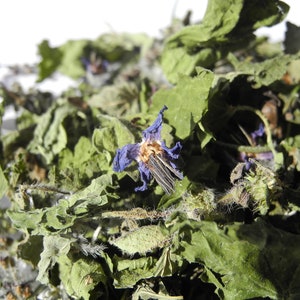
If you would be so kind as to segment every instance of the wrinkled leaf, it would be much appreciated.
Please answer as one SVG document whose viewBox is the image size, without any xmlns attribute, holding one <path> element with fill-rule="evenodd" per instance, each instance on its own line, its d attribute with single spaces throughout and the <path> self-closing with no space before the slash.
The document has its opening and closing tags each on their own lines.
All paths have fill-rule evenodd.
<svg viewBox="0 0 300 300">
<path fill-rule="evenodd" d="M 152 111 L 158 111 L 164 104 L 169 108 L 165 113 L 165 117 L 170 125 L 175 128 L 175 133 L 179 138 L 184 139 L 190 135 L 196 125 L 201 119 L 208 109 L 208 99 L 214 76 L 212 72 L 204 71 L 196 77 L 192 78 L 186 76 L 182 76 L 179 81 L 177 86 L 168 90 L 161 90 L 156 93 L 153 98 L 153 102 Z M 186 98 L 188 97 L 189 101 L 187 106 Z"/>
<path fill-rule="evenodd" d="M 204 18 L 200 24 L 187 26 L 167 40 L 162 57 L 162 67 L 166 75 L 171 82 L 177 82 L 179 73 L 190 75 L 194 74 L 196 66 L 209 67 L 213 66 L 216 61 L 226 56 L 229 51 L 233 51 L 242 46 L 248 45 L 250 41 L 254 38 L 253 31 L 260 27 L 273 25 L 283 20 L 287 13 L 289 8 L 286 4 L 280 1 L 275 1 L 269 0 L 264 2 L 264 7 L 260 6 L 259 13 L 256 7 L 261 4 L 258 0 L 254 1 L 235 1 L 209 0 Z"/>
<path fill-rule="evenodd" d="M 41 221 L 43 217 L 44 213 L 42 209 L 37 209 L 31 212 L 18 211 L 14 211 L 12 210 L 7 212 L 8 215 L 12 222 L 15 227 L 21 230 L 28 230 L 35 229 L 37 226 Z"/>
<path fill-rule="evenodd" d="M 63 54 L 62 57 L 61 62 L 59 66 L 58 71 L 72 78 L 76 79 L 82 76 L 84 76 L 85 72 L 83 64 L 81 60 L 84 55 L 83 55 L 85 47 L 87 47 L 89 43 L 88 40 L 71 40 L 66 42 L 66 43 L 59 47 L 60 52 Z"/>
<path fill-rule="evenodd" d="M 41 81 L 53 74 L 61 63 L 63 54 L 62 53 L 60 49 L 56 47 L 50 47 L 49 43 L 47 40 L 43 40 L 38 47 L 40 57 L 41 55 L 41 60 L 38 66 L 39 68 L 39 74 L 38 81 Z"/>
<path fill-rule="evenodd" d="M 218 294 L 221 298 L 230 299 L 264 297 L 269 297 L 272 299 L 277 299 L 283 297 L 288 294 L 293 295 L 299 295 L 300 288 L 299 284 L 291 289 L 290 282 L 295 282 L 294 274 L 291 279 L 289 274 L 293 274 L 299 271 L 300 261 L 300 256 L 297 249 L 300 242 L 299 237 L 275 228 L 261 221 L 248 225 L 244 225 L 238 224 L 228 225 L 223 229 L 218 228 L 217 225 L 211 222 L 189 223 L 190 231 L 182 222 L 182 236 L 184 239 L 180 241 L 180 250 L 175 252 L 181 255 L 190 262 L 198 262 L 204 264 L 206 271 L 207 280 L 216 284 Z M 286 254 L 286 245 L 288 245 L 288 257 Z"/>
<path fill-rule="evenodd" d="M 110 165 L 110 157 L 102 153 L 98 153 L 92 143 L 91 139 L 83 136 L 78 140 L 73 152 L 67 148 L 59 153 L 59 163 L 58 167 L 61 172 L 69 170 L 78 170 L 79 175 L 81 179 L 92 178 L 102 170 L 109 169 Z"/>
<path fill-rule="evenodd" d="M 156 259 L 152 257 L 143 257 L 135 259 L 125 259 L 114 257 L 114 259 L 116 266 L 116 270 L 114 284 L 116 288 L 123 288 L 132 287 L 140 280 L 144 278 L 148 278 L 153 276 L 153 272 L 156 267 Z"/>
<path fill-rule="evenodd" d="M 41 258 L 38 264 L 38 268 L 39 272 L 37 279 L 38 280 L 42 283 L 46 284 L 49 282 L 48 275 L 48 271 L 51 270 L 58 261 L 58 259 L 60 256 L 68 254 L 70 250 L 71 241 L 70 239 L 56 236 L 45 236 L 44 239 L 43 243 L 44 249 L 42 253 L 41 254 Z"/>
<path fill-rule="evenodd" d="M 112 195 L 109 194 L 106 190 L 112 183 L 112 179 L 111 175 L 103 175 L 99 177 L 92 180 L 91 184 L 84 189 L 72 195 L 68 200 L 68 204 L 70 208 L 76 215 L 80 215 L 85 213 L 89 211 L 89 207 L 100 207 L 106 204 Z"/>
<path fill-rule="evenodd" d="M 132 296 L 132 300 L 140 300 L 138 299 L 149 300 L 153 299 L 162 300 L 182 300 L 184 299 L 183 296 L 170 296 L 166 291 L 164 286 L 160 285 L 160 287 L 162 290 L 163 291 L 156 292 L 148 286 L 144 285 L 140 286 L 138 286 L 136 290 L 133 294 Z"/>
<path fill-rule="evenodd" d="M 125 253 L 130 254 L 128 255 L 133 255 L 137 253 L 144 255 L 148 252 L 150 252 L 158 248 L 160 248 L 168 241 L 168 237 L 165 233 L 159 226 L 153 225 L 147 225 L 149 226 L 144 226 L 137 229 L 135 231 L 129 232 L 118 238 L 110 241 L 111 244 L 119 248 Z"/>
<path fill-rule="evenodd" d="M 101 124 L 101 128 L 95 129 L 93 135 L 92 139 L 94 147 L 96 148 L 99 153 L 104 152 L 102 151 L 107 151 L 111 153 L 115 153 L 116 149 L 124 146 L 125 144 L 134 143 L 135 141 L 134 135 L 131 132 L 122 121 L 117 118 L 103 115 L 99 117 Z"/>
<path fill-rule="evenodd" d="M 58 260 L 60 273 L 60 278 L 68 294 L 73 297 L 87 300 L 101 295 L 105 294 L 105 291 L 100 292 L 98 291 L 93 292 L 96 286 L 100 283 L 106 284 L 107 278 L 102 267 L 100 263 L 89 259 L 72 259 L 65 254 L 60 256 Z"/>
<path fill-rule="evenodd" d="M 267 86 L 273 83 L 282 79 L 287 70 L 289 64 L 299 56 L 295 55 L 283 55 L 277 56 L 273 58 L 268 59 L 262 62 L 252 63 L 254 62 L 238 61 L 231 53 L 228 57 L 229 61 L 233 64 L 237 76 L 242 75 L 248 75 L 249 80 L 253 82 L 256 89 L 262 86 Z M 230 75 L 232 79 L 232 75 L 232 72 Z"/>
<path fill-rule="evenodd" d="M 61 105 L 59 103 L 55 103 L 45 114 L 40 117 L 40 120 L 34 132 L 34 137 L 28 146 L 28 150 L 32 153 L 42 155 L 46 162 L 46 163 L 50 163 L 56 155 L 60 153 L 66 146 L 67 142 L 67 137 L 66 130 L 62 124 L 65 118 L 71 114 L 75 112 L 75 108 L 65 103 Z"/>
</svg>

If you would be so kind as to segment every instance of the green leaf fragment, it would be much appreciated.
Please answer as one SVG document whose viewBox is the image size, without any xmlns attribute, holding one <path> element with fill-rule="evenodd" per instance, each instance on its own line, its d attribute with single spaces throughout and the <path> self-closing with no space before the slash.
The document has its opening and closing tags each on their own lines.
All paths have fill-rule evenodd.
<svg viewBox="0 0 300 300">
<path fill-rule="evenodd" d="M 82 76 L 84 76 L 85 72 L 84 66 L 81 60 L 83 58 L 84 54 L 84 49 L 89 45 L 89 41 L 84 39 L 82 40 L 70 40 L 66 42 L 66 43 L 59 47 L 59 50 L 62 54 L 61 62 L 58 68 L 58 71 L 72 78 L 76 79 Z"/>
<path fill-rule="evenodd" d="M 300 171 L 300 135 L 295 135 L 297 136 L 285 138 L 281 143 L 281 144 L 286 150 L 289 155 L 293 158 L 293 166 L 299 173 Z"/>
<path fill-rule="evenodd" d="M 143 96 L 142 90 L 139 94 L 139 88 L 136 83 L 130 82 L 120 82 L 122 83 L 112 85 L 108 85 L 101 88 L 100 92 L 93 95 L 88 101 L 89 106 L 100 108 L 106 115 L 121 117 L 119 116 L 129 115 L 140 112 L 142 106 L 146 106 L 146 99 L 139 101 L 140 96 Z M 147 107 L 145 107 L 144 110 L 145 112 Z M 147 93 L 147 90 L 143 92 Z"/>
<path fill-rule="evenodd" d="M 133 294 L 132 296 L 132 300 L 141 300 L 139 299 L 146 300 L 150 300 L 154 299 L 161 300 L 182 300 L 185 298 L 182 296 L 170 296 L 167 292 L 165 287 L 161 281 L 160 284 L 160 289 L 157 293 L 149 286 L 145 284 L 139 285 L 136 290 Z"/>
<path fill-rule="evenodd" d="M 106 293 L 105 289 L 103 289 L 106 286 L 107 278 L 102 267 L 100 263 L 94 260 L 88 259 L 75 259 L 65 254 L 59 256 L 58 260 L 59 266 L 59 275 L 62 282 L 68 294 L 69 295 L 75 298 L 88 300 L 93 298 L 95 299 L 100 296 Z M 95 287 L 100 285 L 98 283 L 103 283 L 102 290 L 94 291 Z"/>
<path fill-rule="evenodd" d="M 107 153 L 98 153 L 98 152 L 92 143 L 91 139 L 84 136 L 81 136 L 75 146 L 73 153 L 69 148 L 66 148 L 59 153 L 58 170 L 55 172 L 59 172 L 60 174 L 69 173 L 73 175 L 78 174 L 79 179 L 86 184 L 87 181 L 101 173 L 101 171 L 111 169 L 111 156 Z M 70 180 L 73 188 L 76 187 L 74 180 Z M 66 182 L 68 179 L 66 177 Z"/>
<path fill-rule="evenodd" d="M 138 253 L 144 255 L 149 252 L 151 252 L 156 249 L 162 247 L 166 244 L 168 240 L 168 236 L 159 226 L 153 225 L 147 225 L 149 226 L 144 226 L 137 229 L 135 231 L 129 232 L 118 238 L 110 241 L 110 245 L 111 244 L 117 247 L 125 253 L 131 255 Z"/>
<path fill-rule="evenodd" d="M 141 33 L 142 34 L 132 34 L 124 33 L 120 34 L 112 33 L 105 33 L 93 42 L 93 46 L 109 61 L 126 60 L 130 60 L 133 56 L 134 58 L 135 50 L 140 46 L 142 54 L 149 47 L 151 46 L 153 39 L 145 34 Z"/>
<path fill-rule="evenodd" d="M 76 218 L 75 216 L 68 213 L 68 202 L 64 200 L 61 200 L 58 206 L 54 207 L 56 206 L 50 208 L 45 211 L 45 216 L 46 220 L 43 221 L 46 230 L 50 231 L 56 231 L 66 229 L 73 225 L 74 221 L 75 222 Z M 38 225 L 37 228 L 33 233 L 33 234 L 37 231 L 38 233 L 40 229 Z"/>
<path fill-rule="evenodd" d="M 5 195 L 8 190 L 9 187 L 8 184 L 7 180 L 5 176 L 1 167 L 0 168 L 0 198 L 1 198 Z"/>
<path fill-rule="evenodd" d="M 51 47 L 46 39 L 38 45 L 39 54 L 41 57 L 41 61 L 38 66 L 39 68 L 39 76 L 38 80 L 41 81 L 50 76 L 56 71 L 75 79 L 77 79 L 85 75 L 85 68 L 82 62 L 82 58 L 89 59 L 92 52 L 95 53 L 100 58 L 112 62 L 123 59 L 127 62 L 138 56 L 138 52 L 134 51 L 137 47 L 141 47 L 141 53 L 144 53 L 151 45 L 154 39 L 144 34 L 123 34 L 107 33 L 94 40 L 80 39 L 82 40 L 70 40 L 58 47 Z"/>
<path fill-rule="evenodd" d="M 63 54 L 62 53 L 59 48 L 51 47 L 50 46 L 48 41 L 44 39 L 38 46 L 38 50 L 40 57 L 41 55 L 41 60 L 38 66 L 39 70 L 39 74 L 38 81 L 41 81 L 53 74 L 61 63 Z"/>
<path fill-rule="evenodd" d="M 169 108 L 165 112 L 165 117 L 170 125 L 175 128 L 176 134 L 179 138 L 184 139 L 190 135 L 196 125 L 201 119 L 208 109 L 208 100 L 209 94 L 214 78 L 214 74 L 206 69 L 196 77 L 194 79 L 187 76 L 182 76 L 179 81 L 177 86 L 168 90 L 159 90 L 153 97 L 153 104 L 150 111 L 159 111 L 164 104 Z"/>
<path fill-rule="evenodd" d="M 128 259 L 118 258 L 116 255 L 113 259 L 116 266 L 114 285 L 117 288 L 129 288 L 133 287 L 139 280 L 152 277 L 156 266 L 156 261 L 158 260 L 150 256 L 151 257 L 143 257 L 135 259 Z"/>
<path fill-rule="evenodd" d="M 154 275 L 157 276 L 165 277 L 167 276 L 171 276 L 177 272 L 183 265 L 184 261 L 184 257 L 179 256 L 181 255 L 176 255 L 171 249 L 171 247 L 165 247 L 160 257 L 156 263 L 155 267 L 155 271 Z"/>
<path fill-rule="evenodd" d="M 49 164 L 57 154 L 65 148 L 67 143 L 67 137 L 66 130 L 63 125 L 63 122 L 66 117 L 76 112 L 75 107 L 72 106 L 66 103 L 59 104 L 59 102 L 53 105 L 45 114 L 41 116 L 36 128 L 34 132 L 34 137 L 28 146 L 28 150 L 32 153 L 40 155 L 44 158 L 47 164 Z"/>
<path fill-rule="evenodd" d="M 72 195 L 67 199 L 60 199 L 57 205 L 51 207 L 29 211 L 9 211 L 8 214 L 16 228 L 23 230 L 30 230 L 32 235 L 43 235 L 52 234 L 55 232 L 65 232 L 68 228 L 72 227 L 79 216 L 82 216 L 89 212 L 91 207 L 100 207 L 106 204 L 109 199 L 115 198 L 115 196 L 106 192 L 106 188 L 112 184 L 111 175 L 103 175 L 91 181 L 91 184 L 84 189 Z"/>
<path fill-rule="evenodd" d="M 201 23 L 197 25 L 187 26 L 169 38 L 166 43 L 162 56 L 161 65 L 169 81 L 176 83 L 179 79 L 178 74 L 194 75 L 196 66 L 206 67 L 204 68 L 212 67 L 216 61 L 226 56 L 230 51 L 234 51 L 248 45 L 250 41 L 254 38 L 253 32 L 260 27 L 273 25 L 283 20 L 287 13 L 289 8 L 284 2 L 269 0 L 264 2 L 263 8 L 259 0 L 247 1 L 242 0 L 234 1 L 210 0 L 208 3 L 205 15 Z M 256 8 L 260 6 L 259 10 Z"/>
<path fill-rule="evenodd" d="M 45 212 L 41 209 L 35 209 L 37 210 L 27 212 L 25 211 L 15 211 L 11 210 L 7 212 L 7 213 L 13 224 L 15 228 L 17 228 L 21 230 L 30 230 L 35 229 L 42 220 L 44 213 Z"/>
<path fill-rule="evenodd" d="M 291 60 L 287 68 L 287 72 L 290 77 L 291 81 L 292 84 L 296 84 L 300 82 L 300 75 L 299 71 L 300 65 L 300 59 L 293 59 L 295 60 Z M 299 113 L 298 111 L 297 117 L 299 118 Z M 299 53 L 298 56 L 299 58 Z"/>
<path fill-rule="evenodd" d="M 45 284 L 49 283 L 48 271 L 51 270 L 58 261 L 59 257 L 67 254 L 70 250 L 71 240 L 69 239 L 58 236 L 44 236 L 44 240 L 43 243 L 44 249 L 41 254 L 41 258 L 38 264 L 38 268 L 39 272 L 37 280 Z"/>
<path fill-rule="evenodd" d="M 106 174 L 92 180 L 91 184 L 84 189 L 72 195 L 68 200 L 69 209 L 72 209 L 76 215 L 80 215 L 88 212 L 90 207 L 94 206 L 100 207 L 107 204 L 109 198 L 114 196 L 109 194 L 106 190 L 107 187 L 112 185 L 112 179 L 111 175 Z"/>
<path fill-rule="evenodd" d="M 194 262 L 202 263 L 206 270 L 207 281 L 215 284 L 217 288 L 217 293 L 221 298 L 228 299 L 248 299 L 258 297 L 269 297 L 272 299 L 278 299 L 295 292 L 290 287 L 290 274 L 293 274 L 299 268 L 300 260 L 300 256 L 297 250 L 300 241 L 299 237 L 275 228 L 266 223 L 259 221 L 250 225 L 235 224 L 226 226 L 222 229 L 218 228 L 216 224 L 204 221 L 200 223 L 190 222 L 191 230 L 187 230 L 187 222 L 178 233 L 182 238 L 179 243 L 180 247 L 175 252 L 191 263 Z"/>
<path fill-rule="evenodd" d="M 219 52 L 208 49 L 204 49 L 198 53 L 186 53 L 186 50 L 179 48 L 170 49 L 166 50 L 163 54 L 161 65 L 169 81 L 173 83 L 178 83 L 182 75 L 195 75 L 196 71 L 196 66 L 200 65 L 204 68 L 208 68 L 221 56 Z"/>
<path fill-rule="evenodd" d="M 276 81 L 281 80 L 288 69 L 289 64 L 299 57 L 299 55 L 280 55 L 273 58 L 267 59 L 262 62 L 256 62 L 256 63 L 245 61 L 238 61 L 232 54 L 228 54 L 228 59 L 235 69 L 236 73 L 229 73 L 225 76 L 232 80 L 233 76 L 248 75 L 249 80 L 253 83 L 255 88 L 258 88 L 262 86 L 268 86 L 272 84 Z"/>
<path fill-rule="evenodd" d="M 122 122 L 122 121 L 117 118 L 105 115 L 99 115 L 99 119 L 101 123 L 101 127 L 94 130 L 92 140 L 94 146 L 100 154 L 102 151 L 107 151 L 111 153 L 115 153 L 116 149 L 124 146 L 125 144 L 134 143 L 135 141 L 134 135 L 131 132 Z"/>
</svg>

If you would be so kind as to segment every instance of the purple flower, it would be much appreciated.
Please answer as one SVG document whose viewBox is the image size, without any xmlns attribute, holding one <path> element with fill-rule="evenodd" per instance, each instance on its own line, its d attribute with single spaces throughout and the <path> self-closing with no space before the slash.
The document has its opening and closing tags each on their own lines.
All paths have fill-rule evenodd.
<svg viewBox="0 0 300 300">
<path fill-rule="evenodd" d="M 106 72 L 109 64 L 108 63 L 107 61 L 96 57 L 95 53 L 92 53 L 89 59 L 85 57 L 81 58 L 81 61 L 85 68 L 87 73 L 89 73 L 93 75 L 98 75 Z"/>
<path fill-rule="evenodd" d="M 161 137 L 161 132 L 163 120 L 163 112 L 168 108 L 164 106 L 159 113 L 157 118 L 153 124 L 145 130 L 143 132 L 143 138 L 141 143 L 125 145 L 123 148 L 117 150 L 117 152 L 113 162 L 113 170 L 119 172 L 123 171 L 127 167 L 135 160 L 138 164 L 138 168 L 143 185 L 135 189 L 135 191 L 143 191 L 147 189 L 147 185 L 153 177 L 164 190 L 169 194 L 174 191 L 175 183 L 175 178 L 181 179 L 184 177 L 177 169 L 173 161 L 178 159 L 182 145 L 178 141 L 172 149 L 167 147 Z"/>
<path fill-rule="evenodd" d="M 270 160 L 274 159 L 273 154 L 270 150 L 265 152 L 257 153 L 251 153 L 241 152 L 240 155 L 240 159 L 245 162 L 245 169 L 248 170 L 250 169 L 253 163 L 249 159 L 249 158 L 253 158 L 259 161 Z M 265 133 L 265 129 L 264 125 L 260 122 L 259 128 L 250 134 L 251 140 L 251 146 L 257 146 L 259 137 L 263 137 Z"/>
<path fill-rule="evenodd" d="M 261 122 L 259 125 L 259 128 L 255 131 L 250 134 L 253 142 L 256 144 L 256 141 L 258 137 L 262 137 L 264 135 L 265 131 L 264 125 Z"/>
</svg>

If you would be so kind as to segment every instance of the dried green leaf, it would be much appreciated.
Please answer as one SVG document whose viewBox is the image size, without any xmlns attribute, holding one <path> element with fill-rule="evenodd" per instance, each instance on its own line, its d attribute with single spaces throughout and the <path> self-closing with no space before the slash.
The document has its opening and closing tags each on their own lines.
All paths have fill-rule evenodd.
<svg viewBox="0 0 300 300">
<path fill-rule="evenodd" d="M 300 81 L 300 75 L 299 71 L 300 65 L 300 59 L 295 59 L 290 62 L 287 68 L 287 73 L 289 77 L 287 78 L 290 80 L 291 84 L 298 84 Z M 298 113 L 299 115 L 299 112 Z"/>
<path fill-rule="evenodd" d="M 217 288 L 216 292 L 221 298 L 228 299 L 241 299 L 260 297 L 269 297 L 272 299 L 277 299 L 289 294 L 294 296 L 299 295 L 300 289 L 299 282 L 295 286 L 295 271 L 299 272 L 300 258 L 298 247 L 300 241 L 300 237 L 273 227 L 269 224 L 259 220 L 253 224 L 245 225 L 239 224 L 227 225 L 222 229 L 212 222 L 188 222 L 181 223 L 178 235 L 180 238 L 178 248 L 175 253 L 183 257 L 190 263 L 195 262 L 203 264 L 206 270 L 206 281 L 213 283 Z M 292 280 L 294 284 L 293 288 L 289 285 Z M 291 279 L 289 274 L 294 274 Z"/>
<path fill-rule="evenodd" d="M 54 266 L 58 261 L 60 256 L 67 255 L 70 250 L 72 240 L 65 238 L 55 235 L 56 236 L 44 236 L 44 240 L 43 243 L 44 249 L 41 254 L 41 258 L 38 264 L 38 268 L 39 272 L 37 280 L 45 284 L 49 283 L 48 273 Z"/>
<path fill-rule="evenodd" d="M 281 80 L 286 72 L 289 64 L 299 57 L 299 55 L 280 55 L 273 58 L 267 59 L 262 62 L 256 62 L 256 63 L 245 61 L 238 61 L 236 57 L 232 54 L 228 54 L 228 59 L 235 69 L 235 73 L 230 73 L 224 77 L 230 76 L 231 81 L 233 77 L 247 74 L 249 81 L 253 82 L 255 88 L 259 88 L 263 86 L 268 86 L 272 84 L 277 81 Z"/>
<path fill-rule="evenodd" d="M 47 164 L 49 164 L 57 154 L 65 148 L 67 143 L 67 135 L 66 130 L 63 125 L 63 122 L 65 118 L 74 113 L 76 113 L 75 107 L 65 103 L 59 104 L 61 103 L 57 102 L 44 114 L 40 118 L 38 122 L 37 126 L 34 132 L 34 137 L 31 141 L 28 146 L 28 150 L 32 153 L 40 155 L 44 158 Z"/>
<path fill-rule="evenodd" d="M 169 38 L 166 43 L 162 57 L 162 67 L 168 79 L 172 82 L 176 83 L 179 79 L 178 74 L 194 75 L 196 66 L 206 67 L 212 67 L 216 61 L 226 56 L 229 51 L 233 51 L 249 44 L 254 37 L 253 32 L 260 27 L 273 25 L 283 20 L 287 13 L 289 8 L 284 2 L 269 0 L 264 2 L 264 6 L 257 10 L 258 5 L 260 5 L 259 0 L 251 1 L 246 1 L 242 0 L 234 1 L 210 0 L 204 17 L 201 23 L 196 25 L 187 26 Z"/>
<path fill-rule="evenodd" d="M 102 283 L 106 286 L 107 277 L 100 263 L 94 260 L 81 258 L 77 259 L 71 257 L 65 254 L 59 255 L 58 260 L 59 266 L 59 276 L 68 294 L 69 295 L 75 298 L 88 300 L 93 298 L 95 299 L 107 292 L 105 290 L 99 291 L 94 291 L 95 287 Z"/>
<path fill-rule="evenodd" d="M 168 294 L 165 287 L 161 281 L 159 286 L 160 288 L 159 292 L 155 292 L 149 285 L 143 284 L 138 286 L 132 296 L 132 300 L 150 300 L 154 299 L 161 300 L 182 300 L 185 298 L 182 296 L 172 296 Z"/>
<path fill-rule="evenodd" d="M 89 180 L 102 171 L 110 168 L 110 162 L 111 158 L 109 154 L 107 156 L 103 153 L 98 153 L 89 138 L 82 136 L 78 141 L 74 148 L 74 152 L 66 148 L 59 153 L 59 159 L 57 167 L 58 167 L 60 173 L 64 173 L 68 172 L 72 174 L 78 171 L 78 175 L 82 182 Z"/>
<path fill-rule="evenodd" d="M 8 183 L 6 178 L 1 167 L 0 168 L 0 198 L 1 198 L 5 195 L 8 190 Z"/>
<path fill-rule="evenodd" d="M 75 193 L 68 199 L 68 203 L 69 209 L 73 211 L 75 215 L 81 215 L 88 212 L 91 207 L 100 207 L 106 204 L 110 198 L 114 198 L 115 196 L 106 191 L 107 187 L 112 186 L 112 177 L 110 174 L 106 174 L 92 180 L 91 184 L 84 189 Z"/>
<path fill-rule="evenodd" d="M 41 221 L 41 222 L 36 224 L 36 227 L 32 234 L 37 234 L 37 235 L 41 234 L 43 235 L 48 233 L 55 232 L 63 231 L 68 228 L 72 226 L 76 220 L 76 216 L 69 213 L 68 210 L 68 201 L 62 199 L 61 201 L 60 199 L 59 205 L 48 208 L 44 210 L 44 217 Z"/>
<path fill-rule="evenodd" d="M 92 140 L 94 146 L 100 154 L 104 151 L 111 153 L 115 153 L 116 149 L 121 147 L 125 145 L 125 144 L 134 143 L 135 141 L 134 135 L 131 132 L 122 121 L 117 118 L 106 115 L 99 115 L 99 119 L 101 123 L 101 127 L 94 130 Z"/>
<path fill-rule="evenodd" d="M 151 112 L 158 111 L 165 105 L 169 108 L 165 113 L 165 117 L 170 125 L 174 127 L 176 135 L 180 138 L 183 139 L 187 138 L 192 132 L 197 124 L 206 112 L 208 108 L 209 93 L 214 79 L 214 74 L 207 70 L 203 70 L 203 72 L 193 79 L 187 76 L 182 76 L 178 82 L 177 86 L 168 90 L 160 90 L 153 96 L 153 104 L 151 108 Z M 187 96 L 188 98 L 188 104 L 187 101 Z"/>
<path fill-rule="evenodd" d="M 9 211 L 8 214 L 16 228 L 23 230 L 30 230 L 33 235 L 46 235 L 55 232 L 65 232 L 65 230 L 73 226 L 78 216 L 82 216 L 87 213 L 93 208 L 105 205 L 109 199 L 117 197 L 106 191 L 106 188 L 112 184 L 112 180 L 111 175 L 103 175 L 91 181 L 91 184 L 84 189 L 74 194 L 67 199 L 60 199 L 56 206 L 28 211 Z"/>
<path fill-rule="evenodd" d="M 62 54 L 61 62 L 60 63 L 58 69 L 58 71 L 72 78 L 77 79 L 85 75 L 85 71 L 84 66 L 81 60 L 84 55 L 84 49 L 88 46 L 90 42 L 85 39 L 81 39 L 83 40 L 70 40 L 65 43 L 61 46 L 60 45 L 59 50 Z"/>
<path fill-rule="evenodd" d="M 43 40 L 38 46 L 38 50 L 40 57 L 41 55 L 41 60 L 38 66 L 39 70 L 38 82 L 39 81 L 41 81 L 53 74 L 61 63 L 63 54 L 59 48 L 54 47 L 50 47 L 49 43 L 47 40 Z"/>
<path fill-rule="evenodd" d="M 152 277 L 154 270 L 156 266 L 157 259 L 150 256 L 148 257 L 143 257 L 135 259 L 125 259 L 115 256 L 113 259 L 116 269 L 115 273 L 114 286 L 117 288 L 132 288 L 139 280 Z"/>
<path fill-rule="evenodd" d="M 158 248 L 163 247 L 168 240 L 168 236 L 162 229 L 162 228 L 156 225 L 150 225 L 141 227 L 136 230 L 129 232 L 118 238 L 109 242 L 120 249 L 125 253 L 131 255 L 138 253 L 144 256 L 148 252 L 150 252 Z"/>
<path fill-rule="evenodd" d="M 13 210 L 7 211 L 7 214 L 12 221 L 14 227 L 21 230 L 30 230 L 35 229 L 42 220 L 44 213 L 43 209 L 36 209 L 33 211 L 15 211 Z"/>
<path fill-rule="evenodd" d="M 300 135 L 297 135 L 293 137 L 288 137 L 281 142 L 281 146 L 283 146 L 286 150 L 289 155 L 292 159 L 292 161 L 291 168 L 295 168 L 299 173 L 300 171 Z M 299 205 L 300 207 L 300 202 Z"/>
<path fill-rule="evenodd" d="M 167 276 L 171 276 L 174 274 L 183 266 L 184 262 L 184 257 L 175 254 L 171 249 L 171 247 L 165 247 L 160 257 L 156 263 L 155 271 L 154 275 L 163 277 Z"/>
</svg>

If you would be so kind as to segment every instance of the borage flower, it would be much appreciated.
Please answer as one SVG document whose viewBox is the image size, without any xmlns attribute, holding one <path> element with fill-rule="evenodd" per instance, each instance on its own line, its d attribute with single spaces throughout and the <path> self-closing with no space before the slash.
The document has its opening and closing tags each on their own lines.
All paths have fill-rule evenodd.
<svg viewBox="0 0 300 300">
<path fill-rule="evenodd" d="M 264 152 L 258 153 L 245 152 L 241 152 L 239 156 L 241 161 L 245 162 L 245 170 L 249 170 L 253 164 L 251 159 L 255 159 L 259 161 L 272 161 L 274 157 L 272 151 L 268 151 Z M 249 142 L 252 147 L 258 146 L 259 144 L 259 138 L 264 136 L 265 132 L 265 128 L 263 124 L 260 124 L 258 129 L 248 135 L 247 133 L 244 133 L 248 139 Z"/>
<path fill-rule="evenodd" d="M 117 152 L 113 162 L 113 167 L 114 171 L 121 172 L 134 161 L 138 162 L 138 167 L 143 185 L 134 189 L 137 191 L 143 191 L 147 189 L 147 185 L 153 177 L 164 190 L 168 194 L 174 192 L 175 182 L 175 178 L 182 179 L 183 175 L 178 171 L 173 161 L 178 159 L 182 145 L 178 141 L 173 148 L 169 149 L 161 138 L 161 133 L 163 118 L 163 112 L 168 108 L 164 106 L 159 113 L 157 118 L 153 124 L 145 130 L 143 132 L 143 138 L 141 143 L 125 145 L 123 148 L 117 150 Z"/>
</svg>

